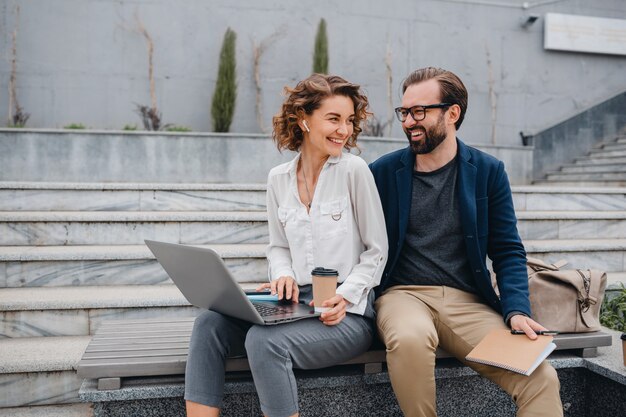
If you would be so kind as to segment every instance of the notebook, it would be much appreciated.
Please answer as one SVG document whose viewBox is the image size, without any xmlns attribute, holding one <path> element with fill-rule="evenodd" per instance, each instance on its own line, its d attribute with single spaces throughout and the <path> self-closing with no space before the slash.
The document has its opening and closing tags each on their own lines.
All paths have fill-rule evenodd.
<svg viewBox="0 0 626 417">
<path fill-rule="evenodd" d="M 556 347 L 553 341 L 553 337 L 540 335 L 536 340 L 531 340 L 525 335 L 515 335 L 506 329 L 494 329 L 484 337 L 474 349 L 466 356 L 466 360 L 498 367 L 529 376 Z"/>
<path fill-rule="evenodd" d="M 259 294 L 247 296 L 238 284 L 218 254 L 210 248 L 202 248 L 177 244 L 145 240 L 146 245 L 153 253 L 157 260 L 166 271 L 174 283 L 189 302 L 198 307 L 208 309 L 253 323 L 263 325 L 274 325 L 319 316 L 312 307 L 302 304 L 296 304 L 289 302 L 279 302 L 276 297 Z"/>
</svg>

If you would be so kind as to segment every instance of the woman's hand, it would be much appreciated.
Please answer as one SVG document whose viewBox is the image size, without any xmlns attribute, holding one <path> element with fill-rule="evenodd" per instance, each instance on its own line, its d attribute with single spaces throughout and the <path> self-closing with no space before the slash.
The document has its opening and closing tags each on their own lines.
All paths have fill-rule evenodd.
<svg viewBox="0 0 626 417">
<path fill-rule="evenodd" d="M 336 294 L 335 296 L 327 300 L 322 303 L 322 307 L 332 307 L 331 309 L 321 314 L 320 319 L 325 325 L 331 326 L 339 324 L 346 316 L 346 309 L 348 302 L 340 294 Z M 312 300 L 309 304 L 311 306 L 315 305 Z"/>
<path fill-rule="evenodd" d="M 284 298 L 288 300 L 291 299 L 293 303 L 298 303 L 299 289 L 297 283 L 293 277 L 289 276 L 281 276 L 281 277 L 268 283 L 261 284 L 256 290 L 261 291 L 265 289 L 270 289 L 271 295 L 278 294 L 278 299 L 281 300 Z"/>
</svg>

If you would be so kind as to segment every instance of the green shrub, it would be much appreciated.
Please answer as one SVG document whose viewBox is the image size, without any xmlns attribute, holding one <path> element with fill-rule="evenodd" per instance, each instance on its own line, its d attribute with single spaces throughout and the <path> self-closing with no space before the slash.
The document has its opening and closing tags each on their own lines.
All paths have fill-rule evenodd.
<svg viewBox="0 0 626 417">
<path fill-rule="evenodd" d="M 622 283 L 618 288 L 612 289 L 607 289 L 605 297 L 601 307 L 600 316 L 600 321 L 603 326 L 626 333 L 626 289 Z"/>
<path fill-rule="evenodd" d="M 228 28 L 224 36 L 219 61 L 218 73 L 215 90 L 212 101 L 211 116 L 212 114 L 214 131 L 219 132 L 228 132 L 233 118 L 235 107 L 237 90 L 236 75 L 236 58 L 235 54 L 236 38 L 236 33 Z"/>
<path fill-rule="evenodd" d="M 125 124 L 123 128 L 124 131 L 136 131 L 137 129 L 137 125 L 135 124 Z"/>
<path fill-rule="evenodd" d="M 81 123 L 72 123 L 67 125 L 66 125 L 62 128 L 67 129 L 72 129 L 77 130 L 86 129 L 86 126 Z"/>
<path fill-rule="evenodd" d="M 315 39 L 314 51 L 313 60 L 313 72 L 315 73 L 328 74 L 328 65 L 329 61 L 328 52 L 328 40 L 326 30 L 326 23 L 324 19 L 321 19 L 318 25 L 317 33 Z"/>
<path fill-rule="evenodd" d="M 184 126 L 174 125 L 170 125 L 165 128 L 166 131 L 171 132 L 191 132 L 192 130 L 191 128 Z"/>
</svg>

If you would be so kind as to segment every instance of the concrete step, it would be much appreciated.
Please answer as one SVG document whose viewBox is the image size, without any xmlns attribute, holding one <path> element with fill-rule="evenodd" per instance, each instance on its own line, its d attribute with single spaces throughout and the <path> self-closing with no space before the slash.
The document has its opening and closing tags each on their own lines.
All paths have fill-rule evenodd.
<svg viewBox="0 0 626 417">
<path fill-rule="evenodd" d="M 169 277 L 145 245 L 120 245 L 116 246 L 0 246 L 0 287 L 27 287 L 60 286 L 142 285 L 171 284 Z M 211 248 L 217 251 L 224 260 L 226 265 L 240 283 L 263 281 L 267 279 L 267 262 L 265 256 L 266 245 L 262 244 L 236 245 L 222 245 L 198 246 Z"/>
<path fill-rule="evenodd" d="M 265 212 L 112 212 L 105 211 L 83 212 L 17 211 L 15 212 L 0 212 L 0 245 L 113 245 L 140 244 L 146 239 L 192 244 L 225 243 L 264 243 L 268 241 L 268 236 Z"/>
<path fill-rule="evenodd" d="M 119 246 L 80 246 L 38 247 L 22 246 L 0 247 L 0 288 L 78 286 L 147 285 L 170 284 L 170 279 L 145 245 L 121 245 Z M 529 253 L 536 252 L 550 256 L 551 250 L 556 252 L 552 260 L 571 250 L 573 242 L 581 247 L 575 253 L 582 252 L 580 264 L 582 268 L 593 260 L 594 268 L 610 271 L 619 271 L 626 270 L 622 265 L 623 236 L 611 239 L 561 240 L 551 239 L 546 241 L 529 239 L 524 241 Z M 224 259 L 226 264 L 237 280 L 242 283 L 266 281 L 267 277 L 267 264 L 264 244 L 249 245 L 197 245 L 215 249 Z M 566 229 L 575 229 L 575 223 L 569 224 L 565 223 L 557 226 Z M 543 234 L 540 228 L 526 233 Z M 613 262 L 607 266 L 602 263 L 605 258 Z M 549 250 L 542 249 L 549 244 Z M 565 249 L 559 247 L 560 242 Z M 600 258 L 594 258 L 597 254 Z"/>
<path fill-rule="evenodd" d="M 626 271 L 626 239 L 576 239 L 566 240 L 562 239 L 544 240 L 525 240 L 524 243 L 528 256 L 542 259 L 551 263 L 561 259 L 568 261 L 568 268 L 585 269 L 595 269 L 610 272 L 615 272 Z"/>
<path fill-rule="evenodd" d="M 243 211 L 265 210 L 265 184 L 198 184 L 102 183 L 59 183 L 37 182 L 0 182 L 0 211 L 37 210 L 78 211 L 228 211 L 232 210 Z"/>
<path fill-rule="evenodd" d="M 548 184 L 546 185 L 517 186 L 512 187 L 514 205 L 517 212 L 526 211 L 548 211 L 553 210 L 557 211 L 614 210 L 626 210 L 626 188 L 612 187 L 554 186 Z"/>
<path fill-rule="evenodd" d="M 143 319 L 160 317 L 167 318 L 195 317 L 201 310 L 190 305 L 175 285 L 126 285 L 124 286 L 12 288 L 0 288 L 0 338 L 46 337 L 55 336 L 81 336 L 94 334 L 103 320 Z M 259 283 L 241 284 L 244 289 L 254 290 Z"/>
<path fill-rule="evenodd" d="M 267 243 L 269 239 L 266 212 L 0 212 L 0 245 L 126 245 L 141 244 L 147 239 L 189 244 L 218 244 Z M 594 212 L 593 211 L 518 211 L 520 235 L 526 239 L 549 238 L 590 238 L 626 236 L 626 211 Z M 542 234 L 535 234 L 541 228 Z"/>
<path fill-rule="evenodd" d="M 610 188 L 613 187 L 617 187 L 617 188 L 626 186 L 626 181 L 597 180 L 553 180 L 541 179 L 539 180 L 533 180 L 533 185 L 540 186 L 565 187 L 577 187 L 575 186 L 584 187 L 606 187 Z"/>
<path fill-rule="evenodd" d="M 175 286 L 171 285 L 156 286 L 63 287 L 23 288 L 8 288 L 0 289 L 0 338 L 44 337 L 57 336 L 81 336 L 93 334 L 103 320 L 114 319 L 163 317 L 171 318 L 196 316 L 199 310 L 188 303 Z"/>
<path fill-rule="evenodd" d="M 111 286 L 97 286 L 4 288 L 0 290 L 0 337 L 26 337 L 39 336 L 82 335 L 91 334 L 103 319 L 142 318 L 159 316 L 170 317 L 188 317 L 196 314 L 196 309 L 189 306 L 185 299 L 173 285 L 113 285 Z M 626 271 L 626 239 L 605 239 L 561 240 L 526 240 L 525 245 L 529 255 L 552 262 L 562 259 L 568 260 L 570 268 L 593 269 L 615 272 Z M 256 287 L 257 283 L 247 283 L 250 288 Z M 258 271 L 259 276 L 266 271 Z"/>
<path fill-rule="evenodd" d="M 617 164 L 574 164 L 566 165 L 562 166 L 560 172 L 565 173 L 582 173 L 605 172 L 615 172 L 613 173 L 622 172 L 626 172 L 626 164 L 621 163 Z"/>
<path fill-rule="evenodd" d="M 576 159 L 575 164 L 578 165 L 601 165 L 605 164 L 609 165 L 622 164 L 626 164 L 626 157 L 585 157 Z"/>
<path fill-rule="evenodd" d="M 626 151 L 626 143 L 621 142 L 617 142 L 613 141 L 615 142 L 604 143 L 597 147 L 596 149 L 604 151 Z"/>
<path fill-rule="evenodd" d="M 265 211 L 265 184 L 146 184 L 124 183 L 57 183 L 35 182 L 0 182 L 0 211 L 136 211 L 140 212 L 155 211 Z M 595 199 L 605 200 L 619 194 L 618 198 L 624 198 L 626 189 L 612 188 L 605 189 L 572 187 L 568 189 L 557 187 L 525 186 L 513 186 L 512 190 L 517 210 L 550 210 L 554 200 L 564 202 L 570 198 L 577 199 L 583 194 L 590 194 Z M 605 158 L 598 160 L 613 164 L 626 163 L 625 158 Z M 527 199 L 539 205 L 518 206 L 517 201 Z M 569 204 L 558 204 L 557 210 L 568 210 Z M 572 210 L 596 209 L 586 205 L 578 206 Z M 608 209 L 617 209 L 625 207 L 610 204 Z M 596 160 L 585 159 L 586 163 L 595 164 Z M 545 199 L 547 204 L 541 204 Z"/>
<path fill-rule="evenodd" d="M 621 149 L 615 150 L 594 149 L 590 152 L 588 156 L 599 157 L 626 157 L 626 149 L 622 150 Z"/>
<path fill-rule="evenodd" d="M 57 412 L 64 411 L 68 414 L 25 414 L 29 412 L 43 411 L 42 409 L 9 409 L 5 407 L 21 407 L 79 403 L 78 393 L 82 380 L 77 377 L 75 370 L 80 359 L 90 340 L 89 336 L 71 337 L 42 337 L 7 339 L 0 339 L 0 384 L 2 391 L 0 398 L 0 415 L 14 416 L 61 415 L 72 417 L 89 416 L 89 408 L 82 404 L 73 407 L 43 408 L 44 411 Z"/>
<path fill-rule="evenodd" d="M 523 240 L 550 239 L 583 239 L 606 238 L 617 238 L 626 237 L 626 210 L 622 211 L 517 211 L 518 230 Z"/>
<path fill-rule="evenodd" d="M 622 172 L 615 173 L 613 172 L 597 172 L 580 174 L 582 173 L 574 173 L 559 172 L 555 173 L 548 173 L 546 179 L 558 181 L 609 181 L 618 183 L 621 186 L 626 186 L 626 173 Z"/>
</svg>

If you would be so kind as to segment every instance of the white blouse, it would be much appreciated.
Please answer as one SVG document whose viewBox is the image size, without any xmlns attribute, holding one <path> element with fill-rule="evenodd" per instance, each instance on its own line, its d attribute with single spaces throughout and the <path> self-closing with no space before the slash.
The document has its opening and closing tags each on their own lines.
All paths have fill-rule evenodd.
<svg viewBox="0 0 626 417">
<path fill-rule="evenodd" d="M 337 157 L 330 157 L 323 166 L 318 180 L 309 214 L 299 198 L 296 174 L 300 153 L 291 161 L 273 168 L 268 175 L 267 202 L 269 233 L 269 243 L 266 253 L 268 259 L 270 280 L 275 280 L 282 276 L 291 276 L 301 285 L 311 284 L 311 272 L 316 266 L 339 270 L 339 283 L 337 290 L 349 303 L 346 311 L 362 315 L 366 308 L 369 291 L 380 283 L 381 276 L 387 259 L 388 245 L 382 206 L 372 174 L 364 160 L 352 154 L 343 153 Z"/>
</svg>

